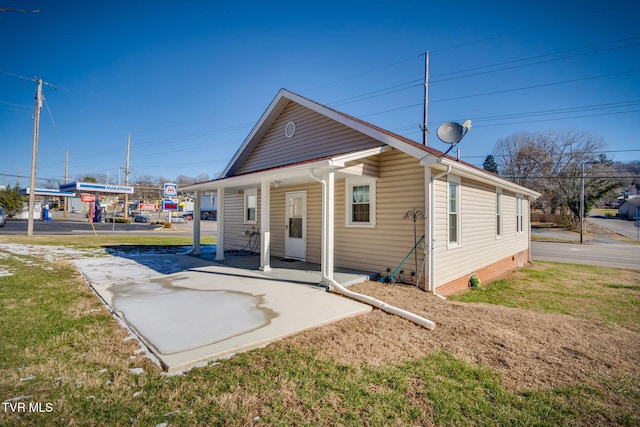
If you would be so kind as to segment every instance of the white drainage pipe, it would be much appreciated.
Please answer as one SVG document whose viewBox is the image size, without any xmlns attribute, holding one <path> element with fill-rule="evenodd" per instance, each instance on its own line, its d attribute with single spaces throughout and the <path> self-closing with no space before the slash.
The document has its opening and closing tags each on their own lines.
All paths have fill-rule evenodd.
<svg viewBox="0 0 640 427">
<path fill-rule="evenodd" d="M 328 281 L 334 289 L 335 288 L 339 293 L 345 296 L 380 309 L 388 313 L 396 315 L 428 329 L 433 330 L 435 329 L 435 322 L 418 315 L 388 304 L 380 300 L 358 293 L 349 290 L 334 280 L 330 280 L 325 277 L 324 280 Z"/>
</svg>

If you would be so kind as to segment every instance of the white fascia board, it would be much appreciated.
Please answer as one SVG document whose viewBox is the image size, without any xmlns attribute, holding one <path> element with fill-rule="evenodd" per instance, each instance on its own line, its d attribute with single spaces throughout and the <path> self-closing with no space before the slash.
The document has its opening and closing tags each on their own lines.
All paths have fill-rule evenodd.
<svg viewBox="0 0 640 427">
<path fill-rule="evenodd" d="M 326 159 L 319 161 L 306 163 L 289 167 L 280 168 L 225 178 L 210 182 L 192 185 L 179 189 L 182 191 L 195 191 L 216 190 L 222 188 L 238 187 L 253 186 L 265 181 L 269 181 L 284 180 L 288 178 L 308 177 L 310 169 L 315 169 L 324 167 L 328 168 L 332 167 L 331 160 Z"/>
<path fill-rule="evenodd" d="M 425 158 L 419 163 L 424 166 L 431 167 L 439 165 L 452 167 L 452 173 L 464 177 L 503 189 L 507 189 L 517 193 L 525 195 L 534 200 L 540 197 L 540 193 L 514 183 L 499 177 L 489 174 L 477 169 L 447 158 L 434 158 L 429 159 Z"/>
<path fill-rule="evenodd" d="M 293 178 L 307 176 L 310 169 L 327 168 L 334 168 L 345 167 L 346 163 L 356 160 L 380 154 L 390 150 L 390 146 L 381 146 L 373 148 L 343 155 L 339 155 L 332 158 L 286 167 L 272 169 L 261 172 L 249 173 L 244 175 L 234 176 L 213 181 L 187 186 L 179 189 L 182 191 L 199 191 L 214 190 L 220 188 L 236 187 L 240 186 L 251 185 L 265 181 L 272 180 L 283 180 L 289 178 Z"/>
<path fill-rule="evenodd" d="M 330 159 L 330 165 L 337 167 L 344 167 L 346 163 L 357 160 L 381 154 L 391 149 L 392 148 L 386 145 L 382 146 L 343 155 L 340 155 Z"/>
<path fill-rule="evenodd" d="M 237 161 L 251 143 L 258 133 L 262 130 L 264 125 L 271 119 L 271 115 L 282 98 L 290 98 L 284 96 L 288 91 L 281 89 L 269 105 L 258 121 L 254 126 L 249 134 L 245 139 L 236 152 L 223 171 L 221 176 L 226 176 Z"/>
</svg>

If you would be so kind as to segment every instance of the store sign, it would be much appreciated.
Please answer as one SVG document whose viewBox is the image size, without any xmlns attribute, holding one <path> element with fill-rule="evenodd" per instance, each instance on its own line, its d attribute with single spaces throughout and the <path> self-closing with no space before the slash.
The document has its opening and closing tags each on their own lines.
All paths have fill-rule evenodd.
<svg viewBox="0 0 640 427">
<path fill-rule="evenodd" d="M 177 211 L 178 209 L 178 203 L 172 200 L 168 199 L 164 199 L 162 203 L 162 210 L 165 211 Z"/>
<path fill-rule="evenodd" d="M 164 186 L 164 197 L 177 197 L 177 184 L 171 183 L 165 183 Z"/>
<path fill-rule="evenodd" d="M 141 210 L 158 210 L 160 209 L 160 205 L 156 204 L 142 204 L 142 203 L 138 205 L 138 209 Z"/>
<path fill-rule="evenodd" d="M 95 200 L 95 194 L 87 193 L 81 193 L 81 201 L 84 202 L 94 202 Z"/>
</svg>

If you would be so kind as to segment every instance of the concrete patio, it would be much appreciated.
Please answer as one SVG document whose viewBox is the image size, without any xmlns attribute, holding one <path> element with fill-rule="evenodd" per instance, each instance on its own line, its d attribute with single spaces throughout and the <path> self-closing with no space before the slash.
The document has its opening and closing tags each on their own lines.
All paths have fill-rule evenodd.
<svg viewBox="0 0 640 427">
<path fill-rule="evenodd" d="M 257 256 L 228 255 L 223 263 L 213 261 L 210 253 L 196 257 L 184 254 L 143 254 L 134 253 L 76 260 L 75 265 L 102 299 L 126 324 L 158 359 L 166 371 L 183 370 L 202 362 L 230 356 L 238 352 L 254 349 L 299 332 L 370 311 L 371 307 L 326 291 L 324 287 L 318 286 L 320 271 L 317 265 L 296 261 L 273 259 L 272 270 L 268 272 L 257 271 Z M 370 279 L 367 273 L 350 270 L 342 270 L 335 273 L 336 280 L 346 285 Z"/>
</svg>

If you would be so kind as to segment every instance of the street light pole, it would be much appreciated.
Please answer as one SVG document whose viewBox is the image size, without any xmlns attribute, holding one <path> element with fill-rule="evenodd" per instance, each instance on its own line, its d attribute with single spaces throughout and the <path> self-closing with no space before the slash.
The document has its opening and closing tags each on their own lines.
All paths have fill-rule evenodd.
<svg viewBox="0 0 640 427">
<path fill-rule="evenodd" d="M 42 105 L 42 79 L 37 79 L 38 87 L 37 85 L 36 100 L 36 105 L 34 119 L 34 131 L 32 153 L 31 175 L 29 191 L 29 202 L 28 223 L 27 236 L 33 236 L 34 221 L 35 199 L 36 173 L 37 154 L 39 130 L 40 112 Z"/>
</svg>

